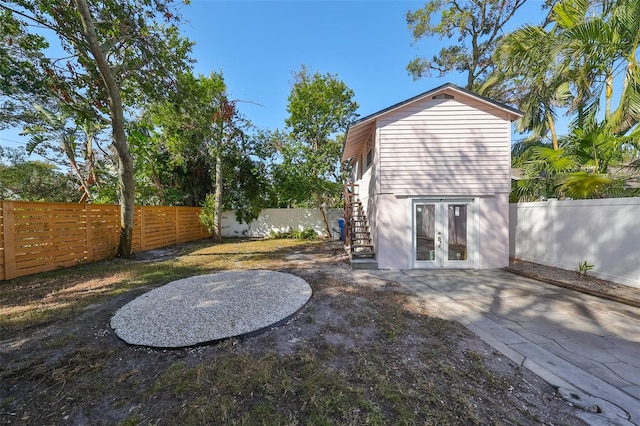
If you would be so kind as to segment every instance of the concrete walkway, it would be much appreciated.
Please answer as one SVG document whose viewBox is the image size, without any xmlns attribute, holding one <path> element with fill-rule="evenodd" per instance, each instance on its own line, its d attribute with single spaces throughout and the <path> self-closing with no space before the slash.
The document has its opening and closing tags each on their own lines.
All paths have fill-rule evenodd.
<svg viewBox="0 0 640 426">
<path fill-rule="evenodd" d="M 640 309 L 582 294 L 499 270 L 470 271 L 436 270 L 413 270 L 409 271 L 352 271 L 356 274 L 369 275 L 398 282 L 422 298 L 431 312 L 440 317 L 460 322 L 485 341 L 517 363 L 531 370 L 559 390 L 567 400 L 584 409 L 578 415 L 588 423 L 594 425 L 640 425 Z"/>
</svg>

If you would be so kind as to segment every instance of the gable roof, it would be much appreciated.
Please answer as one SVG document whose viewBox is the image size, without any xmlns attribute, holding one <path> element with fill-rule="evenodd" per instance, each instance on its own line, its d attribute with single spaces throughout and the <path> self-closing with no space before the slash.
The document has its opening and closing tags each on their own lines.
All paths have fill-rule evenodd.
<svg viewBox="0 0 640 426">
<path fill-rule="evenodd" d="M 396 110 L 429 97 L 432 97 L 444 92 L 449 92 L 458 93 L 472 98 L 499 110 L 505 113 L 507 118 L 511 121 L 517 120 L 523 116 L 522 112 L 505 104 L 493 100 L 459 87 L 451 83 L 447 83 L 438 87 L 381 110 L 352 122 L 347 129 L 342 156 L 342 161 L 346 161 L 358 153 L 363 143 L 366 143 L 371 132 L 375 130 L 375 123 L 377 119 Z"/>
</svg>

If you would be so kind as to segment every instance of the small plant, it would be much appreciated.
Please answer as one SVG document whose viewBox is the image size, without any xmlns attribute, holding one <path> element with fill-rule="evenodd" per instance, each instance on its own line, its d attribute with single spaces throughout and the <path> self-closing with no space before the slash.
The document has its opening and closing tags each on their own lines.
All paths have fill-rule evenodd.
<svg viewBox="0 0 640 426">
<path fill-rule="evenodd" d="M 272 230 L 269 235 L 268 239 L 287 239 L 310 240 L 314 240 L 318 238 L 318 235 L 316 231 L 312 229 L 296 230 L 294 231 L 289 228 L 285 231 L 280 231 L 276 232 Z"/>
<path fill-rule="evenodd" d="M 215 198 L 214 194 L 207 194 L 203 203 L 201 211 L 199 215 L 199 219 L 201 223 L 213 237 L 216 231 L 215 210 Z"/>
<path fill-rule="evenodd" d="M 292 239 L 293 237 L 293 233 L 290 228 L 285 231 L 278 231 L 270 230 L 269 235 L 266 239 Z"/>
<path fill-rule="evenodd" d="M 316 231 L 312 229 L 308 228 L 308 229 L 294 231 L 292 236 L 294 239 L 305 240 L 314 240 L 318 238 L 318 235 Z"/>
<path fill-rule="evenodd" d="M 585 276 L 586 277 L 587 276 L 587 272 L 594 268 L 594 264 L 589 264 L 586 260 L 581 263 L 579 263 L 578 268 L 578 273 L 579 277 Z"/>
</svg>

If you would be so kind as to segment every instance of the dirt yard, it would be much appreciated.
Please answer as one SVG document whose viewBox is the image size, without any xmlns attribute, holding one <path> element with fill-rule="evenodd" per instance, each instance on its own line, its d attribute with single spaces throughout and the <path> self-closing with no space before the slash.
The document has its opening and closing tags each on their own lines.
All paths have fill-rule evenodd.
<svg viewBox="0 0 640 426">
<path fill-rule="evenodd" d="M 413 424 L 582 425 L 573 415 L 573 408 L 558 397 L 554 389 L 525 369 L 514 364 L 458 324 L 433 317 L 397 283 L 380 281 L 357 282 L 351 275 L 339 244 L 328 242 L 305 243 L 287 240 L 231 242 L 215 246 L 202 243 L 151 253 L 131 261 L 116 260 L 0 283 L 0 325 L 3 331 L 0 346 L 0 419 L 3 424 L 74 424 L 283 424 Z M 228 269 L 268 269 L 295 274 L 308 281 L 314 292 L 310 302 L 287 323 L 255 337 L 227 340 L 213 345 L 175 350 L 159 350 L 129 346 L 117 338 L 108 322 L 117 309 L 149 289 L 182 277 Z"/>
</svg>

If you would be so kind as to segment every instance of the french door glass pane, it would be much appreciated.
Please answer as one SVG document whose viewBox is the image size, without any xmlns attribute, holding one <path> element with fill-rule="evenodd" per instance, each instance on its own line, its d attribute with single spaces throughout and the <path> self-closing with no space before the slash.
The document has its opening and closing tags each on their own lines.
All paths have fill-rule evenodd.
<svg viewBox="0 0 640 426">
<path fill-rule="evenodd" d="M 422 260 L 431 261 L 435 260 L 435 246 L 434 242 L 435 234 L 435 205 L 431 204 L 427 204 L 423 205 L 416 205 L 415 217 L 416 219 L 416 225 L 415 229 L 416 235 L 416 260 Z"/>
<path fill-rule="evenodd" d="M 467 204 L 448 204 L 448 260 L 467 260 Z"/>
</svg>

